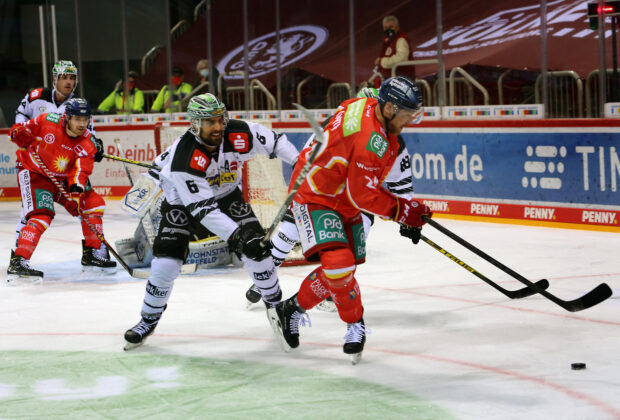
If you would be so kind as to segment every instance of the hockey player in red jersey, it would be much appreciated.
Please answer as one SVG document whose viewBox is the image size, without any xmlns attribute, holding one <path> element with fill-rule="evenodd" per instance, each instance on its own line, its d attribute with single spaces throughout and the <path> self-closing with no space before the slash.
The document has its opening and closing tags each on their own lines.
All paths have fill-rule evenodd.
<svg viewBox="0 0 620 420">
<path fill-rule="evenodd" d="M 398 133 L 422 115 L 422 97 L 416 84 L 403 76 L 386 80 L 381 86 L 378 99 L 356 98 L 343 102 L 324 131 L 325 142 L 293 201 L 292 208 L 305 256 L 309 261 L 320 261 L 320 265 L 303 281 L 297 294 L 269 310 L 270 320 L 286 352 L 299 345 L 299 327 L 307 321 L 306 312 L 330 295 L 334 301 L 340 317 L 348 325 L 343 352 L 352 355 L 353 362 L 357 363 L 361 357 L 366 335 L 360 289 L 354 276 L 356 265 L 365 261 L 365 240 L 360 211 L 372 213 L 408 226 L 419 227 L 425 224 L 421 217 L 433 215 L 428 207 L 416 201 L 392 194 L 382 185 L 399 152 Z M 291 177 L 293 183 L 315 145 L 311 145 L 300 153 L 298 163 Z"/>
<path fill-rule="evenodd" d="M 11 128 L 10 135 L 11 139 L 19 148 L 17 152 L 18 171 L 18 184 L 20 189 L 26 224 L 21 230 L 14 255 L 7 270 L 7 281 L 22 277 L 34 277 L 33 280 L 42 279 L 43 272 L 29 268 L 29 261 L 43 233 L 50 225 L 55 213 L 54 202 L 61 204 L 72 216 L 81 216 L 102 232 L 102 220 L 105 204 L 104 200 L 87 184 L 88 178 L 92 171 L 97 150 L 93 136 L 87 129 L 91 115 L 91 108 L 85 99 L 74 98 L 66 104 L 64 115 L 53 113 L 43 114 L 24 123 L 17 123 Z M 102 268 L 115 267 L 116 263 L 109 261 L 109 256 L 100 255 L 101 242 L 83 219 L 82 228 L 85 239 L 82 265 L 96 265 Z M 63 196 L 37 162 L 38 158 L 71 195 L 72 199 L 68 200 Z"/>
</svg>

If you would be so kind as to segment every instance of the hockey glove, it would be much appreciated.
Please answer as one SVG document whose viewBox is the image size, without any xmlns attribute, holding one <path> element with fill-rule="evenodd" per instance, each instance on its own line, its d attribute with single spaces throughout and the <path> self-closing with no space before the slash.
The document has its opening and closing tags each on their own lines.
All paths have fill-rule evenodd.
<svg viewBox="0 0 620 420">
<path fill-rule="evenodd" d="M 412 243 L 417 245 L 421 237 L 421 232 L 422 228 L 420 227 L 413 227 L 402 224 L 400 226 L 400 235 L 407 238 L 411 239 Z"/>
<path fill-rule="evenodd" d="M 70 193 L 71 199 L 66 201 L 64 205 L 65 209 L 73 216 L 76 217 L 81 214 L 81 208 L 83 205 L 83 194 L 82 189 L 78 186 L 74 184 L 70 187 L 69 191 Z"/>
<path fill-rule="evenodd" d="M 271 243 L 268 243 L 263 246 L 260 241 L 264 238 L 264 234 L 251 228 L 246 228 L 238 227 L 233 233 L 228 240 L 229 245 L 231 250 L 236 253 L 239 257 L 243 254 L 250 259 L 256 261 L 261 261 L 268 257 L 271 253 Z"/>
<path fill-rule="evenodd" d="M 93 139 L 95 143 L 96 149 L 96 153 L 94 157 L 95 162 L 99 162 L 102 161 L 104 152 L 104 148 L 102 140 L 94 136 L 93 135 Z"/>
<path fill-rule="evenodd" d="M 13 142 L 17 144 L 21 148 L 26 148 L 34 141 L 35 137 L 29 128 L 22 125 L 19 125 L 13 129 L 10 135 Z"/>
<path fill-rule="evenodd" d="M 421 227 L 426 223 L 420 218 L 424 215 L 430 217 L 432 216 L 432 212 L 428 206 L 422 204 L 415 200 L 409 200 L 399 197 L 397 199 L 397 208 L 394 220 L 401 224 L 414 227 Z"/>
</svg>

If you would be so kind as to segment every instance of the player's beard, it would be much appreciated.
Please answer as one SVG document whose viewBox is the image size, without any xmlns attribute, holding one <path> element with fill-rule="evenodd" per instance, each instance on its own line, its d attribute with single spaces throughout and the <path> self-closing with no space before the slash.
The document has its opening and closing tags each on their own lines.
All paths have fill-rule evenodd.
<svg viewBox="0 0 620 420">
<path fill-rule="evenodd" d="M 213 150 L 217 149 L 221 145 L 223 138 L 224 130 L 220 131 L 213 131 L 209 133 L 206 139 L 203 136 L 201 131 L 200 137 L 201 141 L 208 149 Z"/>
</svg>

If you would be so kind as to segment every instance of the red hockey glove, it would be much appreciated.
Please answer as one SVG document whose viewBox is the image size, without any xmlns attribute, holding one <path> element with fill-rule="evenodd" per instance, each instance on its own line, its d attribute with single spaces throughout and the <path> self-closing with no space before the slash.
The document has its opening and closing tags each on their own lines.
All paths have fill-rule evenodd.
<svg viewBox="0 0 620 420">
<path fill-rule="evenodd" d="M 398 201 L 397 210 L 394 219 L 397 222 L 409 226 L 420 227 L 426 223 L 420 218 L 424 215 L 430 217 L 432 216 L 432 212 L 428 206 L 422 204 L 415 200 L 409 200 L 398 197 L 397 200 Z"/>
<path fill-rule="evenodd" d="M 22 125 L 17 125 L 12 131 L 10 135 L 13 142 L 17 144 L 21 148 L 26 148 L 34 141 L 35 137 L 29 128 Z"/>
<path fill-rule="evenodd" d="M 71 199 L 67 200 L 64 206 L 67 211 L 73 216 L 76 217 L 81 214 L 81 208 L 83 205 L 83 193 L 80 187 L 76 186 L 77 185 L 72 185 L 70 189 L 70 193 Z"/>
</svg>

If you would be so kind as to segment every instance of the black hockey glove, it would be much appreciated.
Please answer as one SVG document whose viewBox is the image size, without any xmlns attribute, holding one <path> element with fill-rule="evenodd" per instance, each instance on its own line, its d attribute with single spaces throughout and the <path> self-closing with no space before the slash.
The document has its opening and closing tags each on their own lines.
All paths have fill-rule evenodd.
<svg viewBox="0 0 620 420">
<path fill-rule="evenodd" d="M 262 261 L 270 255 L 271 251 L 271 243 L 268 243 L 263 246 L 260 241 L 264 238 L 264 234 L 251 228 L 247 228 L 243 229 L 239 226 L 233 233 L 228 240 L 230 249 L 240 257 L 242 254 L 255 261 Z"/>
<path fill-rule="evenodd" d="M 95 162 L 101 162 L 103 158 L 104 148 L 102 140 L 94 136 L 93 137 L 95 144 L 97 150 L 94 158 Z"/>
<path fill-rule="evenodd" d="M 400 235 L 407 238 L 411 239 L 412 243 L 417 245 L 419 241 L 421 236 L 421 232 L 422 228 L 420 227 L 414 227 L 401 224 L 400 227 Z"/>
</svg>

